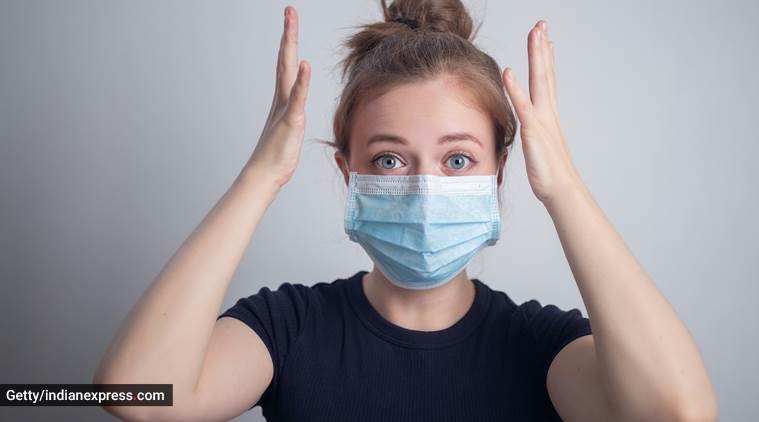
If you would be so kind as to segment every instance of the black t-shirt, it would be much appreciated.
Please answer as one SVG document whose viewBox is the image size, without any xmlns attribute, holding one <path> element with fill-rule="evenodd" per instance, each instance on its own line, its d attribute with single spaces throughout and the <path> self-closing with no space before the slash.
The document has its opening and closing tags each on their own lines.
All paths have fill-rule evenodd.
<svg viewBox="0 0 759 422">
<path fill-rule="evenodd" d="M 258 402 L 267 421 L 355 422 L 388 421 L 540 421 L 561 420 L 550 400 L 546 385 L 546 377 L 551 360 L 569 341 L 591 333 L 590 321 L 574 308 L 568 311 L 532 300 L 516 305 L 506 293 L 492 289 L 477 278 L 472 279 L 476 287 L 474 303 L 463 317 L 446 329 L 428 332 L 407 329 L 389 322 L 376 311 L 365 296 L 361 280 L 366 271 L 361 270 L 348 278 L 308 285 L 284 282 L 275 291 L 263 286 L 256 294 L 240 299 L 219 317 L 228 316 L 242 320 L 259 335 L 270 352 L 274 365 L 274 378 Z"/>
</svg>

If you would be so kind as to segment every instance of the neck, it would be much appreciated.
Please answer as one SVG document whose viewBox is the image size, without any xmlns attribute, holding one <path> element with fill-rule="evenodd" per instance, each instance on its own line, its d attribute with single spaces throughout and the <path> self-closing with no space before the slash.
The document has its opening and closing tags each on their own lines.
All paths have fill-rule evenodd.
<svg viewBox="0 0 759 422">
<path fill-rule="evenodd" d="M 405 289 L 394 284 L 390 281 L 375 267 L 362 277 L 363 290 L 368 300 L 378 313 L 391 323 L 407 329 L 422 331 L 437 331 L 450 327 L 465 315 L 474 302 L 475 290 L 474 284 L 463 270 L 451 280 L 440 286 L 430 289 L 423 290 Z"/>
</svg>

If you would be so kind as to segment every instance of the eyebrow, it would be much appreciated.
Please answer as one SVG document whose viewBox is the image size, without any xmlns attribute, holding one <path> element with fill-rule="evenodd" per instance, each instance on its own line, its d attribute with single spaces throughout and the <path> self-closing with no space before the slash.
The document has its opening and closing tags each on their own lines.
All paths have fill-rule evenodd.
<svg viewBox="0 0 759 422">
<path fill-rule="evenodd" d="M 479 139 L 470 133 L 462 132 L 458 132 L 445 135 L 438 139 L 438 144 L 441 144 L 449 142 L 466 141 L 471 141 L 477 143 L 482 147 L 482 144 Z M 408 141 L 404 138 L 400 136 L 389 134 L 376 134 L 370 137 L 367 143 L 367 146 L 377 142 L 389 142 L 403 144 L 408 144 Z"/>
</svg>

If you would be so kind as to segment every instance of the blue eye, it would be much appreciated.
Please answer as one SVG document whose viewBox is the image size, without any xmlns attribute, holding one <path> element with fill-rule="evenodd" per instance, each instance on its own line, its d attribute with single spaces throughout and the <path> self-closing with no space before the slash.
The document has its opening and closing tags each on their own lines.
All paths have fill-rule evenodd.
<svg viewBox="0 0 759 422">
<path fill-rule="evenodd" d="M 447 159 L 447 163 L 453 168 L 458 170 L 464 168 L 470 160 L 466 155 L 460 154 L 454 154 Z"/>
<path fill-rule="evenodd" d="M 387 154 L 383 154 L 375 159 L 374 162 L 376 163 L 384 169 L 392 169 L 396 168 L 396 164 L 399 164 L 399 159 L 393 155 Z"/>
</svg>

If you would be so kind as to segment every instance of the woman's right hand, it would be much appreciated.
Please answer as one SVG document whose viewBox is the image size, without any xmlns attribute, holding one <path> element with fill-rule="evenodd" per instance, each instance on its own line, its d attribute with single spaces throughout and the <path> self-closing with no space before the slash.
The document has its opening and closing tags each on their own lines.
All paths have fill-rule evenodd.
<svg viewBox="0 0 759 422">
<path fill-rule="evenodd" d="M 299 63 L 297 55 L 298 33 L 298 16 L 294 7 L 286 6 L 284 25 L 277 62 L 275 91 L 270 111 L 261 136 L 246 166 L 255 168 L 273 179 L 279 189 L 291 179 L 298 162 L 306 125 L 305 106 L 311 71 L 309 62 L 304 60 Z"/>
<path fill-rule="evenodd" d="M 265 344 L 256 333 L 234 318 L 217 318 L 229 285 L 259 223 L 278 188 L 289 180 L 297 164 L 305 127 L 304 108 L 310 71 L 307 62 L 297 63 L 297 15 L 291 6 L 285 9 L 289 18 L 282 39 L 277 69 L 277 85 L 271 111 L 261 138 L 242 173 L 222 196 L 164 266 L 121 325 L 93 376 L 93 383 L 104 384 L 165 383 L 173 385 L 173 406 L 104 406 L 108 412 L 124 420 L 228 420 L 242 413 L 261 397 L 273 378 L 273 362 Z"/>
</svg>

